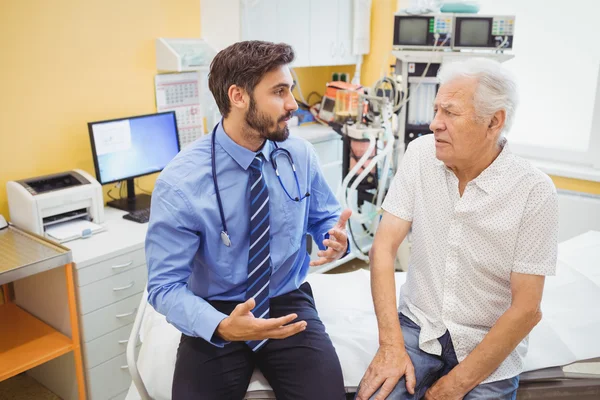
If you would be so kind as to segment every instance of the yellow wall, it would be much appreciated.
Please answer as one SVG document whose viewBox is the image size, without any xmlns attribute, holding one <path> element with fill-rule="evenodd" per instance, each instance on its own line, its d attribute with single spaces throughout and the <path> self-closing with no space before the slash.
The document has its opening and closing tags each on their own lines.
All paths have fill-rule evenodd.
<svg viewBox="0 0 600 400">
<path fill-rule="evenodd" d="M 371 45 L 370 54 L 366 56 L 362 70 L 362 81 L 363 85 L 371 85 L 382 75 L 383 69 L 394 63 L 393 57 L 388 56 L 392 48 L 393 28 L 393 15 L 397 10 L 397 0 L 373 0 L 371 14 Z M 551 177 L 557 188 L 595 194 L 600 194 L 600 182 L 595 182 L 554 176 Z M 408 1 L 403 0 L 403 4 L 408 4 Z"/>
<path fill-rule="evenodd" d="M 86 122 L 104 119 L 155 112 L 154 77 L 156 73 L 154 41 L 158 37 L 198 37 L 200 30 L 200 5 L 198 0 L 137 0 L 117 1 L 95 0 L 57 0 L 49 1 L 27 0 L 0 1 L 0 48 L 2 52 L 0 70 L 0 213 L 8 216 L 8 210 L 5 186 L 6 181 L 79 168 L 94 174 Z M 140 186 L 150 190 L 155 177 L 141 179 Z"/>
</svg>

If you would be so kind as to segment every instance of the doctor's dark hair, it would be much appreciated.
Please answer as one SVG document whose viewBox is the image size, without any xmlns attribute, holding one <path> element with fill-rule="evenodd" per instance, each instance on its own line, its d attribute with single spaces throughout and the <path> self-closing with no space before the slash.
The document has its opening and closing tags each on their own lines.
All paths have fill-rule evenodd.
<svg viewBox="0 0 600 400">
<path fill-rule="evenodd" d="M 262 41 L 244 41 L 235 43 L 219 52 L 211 62 L 208 83 L 220 112 L 224 118 L 228 116 L 231 106 L 228 94 L 229 87 L 235 85 L 243 88 L 251 96 L 254 89 L 261 80 L 265 74 L 283 65 L 290 64 L 294 59 L 294 51 L 290 45 L 283 43 L 274 43 Z"/>
</svg>

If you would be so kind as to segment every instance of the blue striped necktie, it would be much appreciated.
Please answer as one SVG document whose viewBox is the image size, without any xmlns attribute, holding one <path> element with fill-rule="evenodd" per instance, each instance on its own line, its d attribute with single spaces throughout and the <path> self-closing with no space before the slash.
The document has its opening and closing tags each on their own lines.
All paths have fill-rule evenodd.
<svg viewBox="0 0 600 400">
<path fill-rule="evenodd" d="M 250 193 L 250 231 L 247 286 L 246 299 L 255 298 L 255 307 L 252 312 L 256 318 L 269 318 L 269 287 L 271 272 L 270 245 L 269 202 L 268 189 L 262 175 L 263 155 L 258 153 L 252 162 L 249 169 L 250 173 L 249 183 Z M 266 343 L 267 339 L 261 340 L 247 341 L 247 345 L 255 352 Z"/>
</svg>

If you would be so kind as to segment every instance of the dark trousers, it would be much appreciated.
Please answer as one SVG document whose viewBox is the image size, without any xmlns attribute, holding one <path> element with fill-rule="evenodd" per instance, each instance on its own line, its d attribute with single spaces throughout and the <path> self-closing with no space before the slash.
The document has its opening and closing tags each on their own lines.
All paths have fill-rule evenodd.
<svg viewBox="0 0 600 400">
<path fill-rule="evenodd" d="M 272 339 L 256 352 L 252 352 L 245 342 L 231 342 L 222 348 L 214 346 L 201 338 L 182 335 L 178 350 L 173 381 L 172 400 L 196 399 L 209 400 L 243 399 L 248 387 L 254 368 L 258 367 L 270 384 L 278 400 L 296 399 L 325 400 L 346 399 L 340 363 L 331 341 L 317 313 L 311 288 L 308 283 L 304 283 L 298 290 L 270 299 L 270 316 L 274 318 L 293 313 L 298 315 L 297 321 L 302 320 L 308 322 L 305 330 L 288 338 L 279 340 Z M 214 301 L 210 303 L 218 310 L 229 315 L 239 302 Z"/>
</svg>

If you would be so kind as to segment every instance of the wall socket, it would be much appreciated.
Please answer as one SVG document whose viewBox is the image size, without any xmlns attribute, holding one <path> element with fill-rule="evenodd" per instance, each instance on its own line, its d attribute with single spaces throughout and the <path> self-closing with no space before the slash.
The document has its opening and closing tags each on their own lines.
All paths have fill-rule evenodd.
<svg viewBox="0 0 600 400">
<path fill-rule="evenodd" d="M 331 81 L 337 81 L 350 82 L 349 79 L 349 74 L 344 72 L 333 72 Z"/>
</svg>

